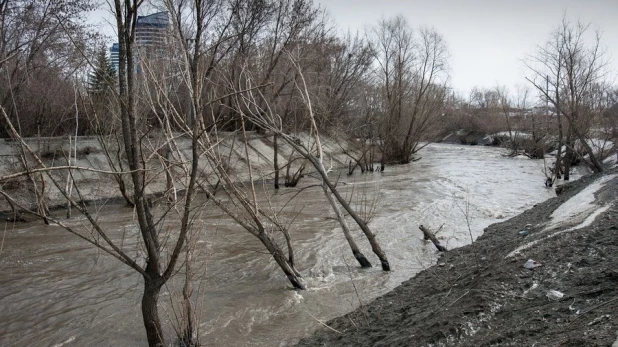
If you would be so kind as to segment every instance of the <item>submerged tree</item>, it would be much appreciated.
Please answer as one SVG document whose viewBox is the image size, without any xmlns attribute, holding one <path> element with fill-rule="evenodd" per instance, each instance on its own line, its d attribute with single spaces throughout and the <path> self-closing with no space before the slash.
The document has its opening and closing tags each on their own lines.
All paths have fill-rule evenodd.
<svg viewBox="0 0 618 347">
<path fill-rule="evenodd" d="M 383 271 L 390 271 L 390 264 L 375 235 L 368 226 L 368 222 L 357 213 L 340 193 L 336 185 L 328 176 L 329 170 L 324 164 L 324 157 L 319 130 L 314 112 L 310 92 L 302 70 L 292 57 L 288 57 L 299 73 L 299 79 L 297 87 L 307 111 L 306 116 L 310 125 L 310 143 L 304 144 L 300 142 L 291 134 L 286 132 L 283 127 L 281 117 L 270 107 L 268 101 L 264 102 L 262 94 L 254 92 L 251 87 L 253 80 L 248 76 L 244 79 L 247 83 L 237 89 L 246 91 L 238 95 L 239 109 L 244 110 L 243 115 L 255 124 L 276 134 L 308 161 L 318 173 L 322 181 L 322 187 L 324 194 L 337 218 L 346 239 L 357 261 L 364 267 L 371 267 L 370 263 L 361 252 L 351 235 L 349 227 L 342 210 L 348 213 L 364 234 L 371 245 L 373 252 L 379 257 Z"/>
<path fill-rule="evenodd" d="M 370 41 L 375 54 L 376 65 L 375 80 L 380 89 L 383 109 L 381 110 L 380 135 L 382 142 L 383 162 L 408 163 L 412 160 L 412 155 L 424 146 L 420 142 L 428 139 L 428 133 L 441 115 L 446 96 L 446 84 L 448 79 L 447 68 L 448 51 L 441 35 L 432 29 L 421 29 L 414 31 L 404 18 L 400 16 L 382 21 L 371 33 Z"/>
</svg>

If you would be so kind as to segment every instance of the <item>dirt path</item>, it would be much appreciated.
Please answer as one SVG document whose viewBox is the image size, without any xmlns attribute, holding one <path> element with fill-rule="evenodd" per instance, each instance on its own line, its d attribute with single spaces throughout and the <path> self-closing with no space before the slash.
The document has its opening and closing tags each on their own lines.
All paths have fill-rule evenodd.
<svg viewBox="0 0 618 347">
<path fill-rule="evenodd" d="M 589 176 L 569 184 L 559 197 L 549 200 L 507 221 L 488 227 L 483 235 L 472 245 L 446 253 L 436 266 L 420 273 L 391 292 L 356 311 L 326 323 L 335 331 L 324 328 L 309 338 L 300 341 L 299 346 L 608 346 L 618 346 L 618 179 L 615 175 L 618 171 L 614 169 L 603 176 Z M 523 268 L 529 258 L 542 265 L 531 270 Z M 585 209 L 586 196 L 592 197 L 593 203 Z M 519 248 L 520 252 L 507 256 Z"/>
</svg>

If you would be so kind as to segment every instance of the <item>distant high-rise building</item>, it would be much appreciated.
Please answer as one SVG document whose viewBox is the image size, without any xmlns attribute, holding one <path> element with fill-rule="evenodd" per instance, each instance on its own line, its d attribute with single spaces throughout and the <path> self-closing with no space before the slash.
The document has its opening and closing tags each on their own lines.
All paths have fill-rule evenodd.
<svg viewBox="0 0 618 347">
<path fill-rule="evenodd" d="M 114 42 L 110 48 L 110 60 L 112 65 L 116 71 L 118 71 L 119 59 L 119 44 Z"/>
<path fill-rule="evenodd" d="M 168 40 L 169 17 L 168 12 L 159 12 L 150 15 L 142 16 L 138 16 L 135 27 L 135 57 L 141 59 L 145 58 L 150 59 L 163 56 L 166 51 Z M 118 70 L 119 58 L 119 43 L 114 43 L 110 48 L 110 59 L 115 69 Z"/>
<path fill-rule="evenodd" d="M 138 16 L 135 28 L 135 37 L 136 45 L 141 48 L 149 48 L 160 49 L 164 48 L 167 43 L 167 33 L 169 22 L 168 12 L 159 12 L 145 16 Z"/>
</svg>

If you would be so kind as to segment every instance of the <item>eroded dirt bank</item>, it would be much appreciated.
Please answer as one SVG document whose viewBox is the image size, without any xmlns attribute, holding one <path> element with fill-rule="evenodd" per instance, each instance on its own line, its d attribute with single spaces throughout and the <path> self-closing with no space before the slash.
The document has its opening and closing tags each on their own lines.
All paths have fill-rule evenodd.
<svg viewBox="0 0 618 347">
<path fill-rule="evenodd" d="M 507 221 L 489 226 L 475 244 L 447 252 L 436 265 L 424 271 L 387 294 L 349 314 L 326 323 L 331 329 L 323 328 L 310 337 L 299 342 L 300 346 L 610 346 L 618 346 L 618 170 L 614 169 L 603 175 L 588 176 L 567 185 L 563 193 Z M 529 258 L 541 265 L 531 270 L 523 267 Z"/>
</svg>

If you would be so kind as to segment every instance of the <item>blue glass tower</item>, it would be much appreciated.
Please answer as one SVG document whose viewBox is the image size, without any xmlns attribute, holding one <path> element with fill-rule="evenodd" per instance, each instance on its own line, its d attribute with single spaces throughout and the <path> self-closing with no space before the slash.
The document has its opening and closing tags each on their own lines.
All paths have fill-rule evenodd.
<svg viewBox="0 0 618 347">
<path fill-rule="evenodd" d="M 110 48 L 110 60 L 112 65 L 116 71 L 118 71 L 119 59 L 119 44 L 114 42 Z"/>
<path fill-rule="evenodd" d="M 169 23 L 169 17 L 168 12 L 164 11 L 145 16 L 138 16 L 135 27 L 135 57 L 138 59 L 150 59 L 163 56 L 166 51 Z M 115 69 L 118 70 L 119 60 L 119 44 L 114 42 L 110 48 L 110 59 Z"/>
</svg>

